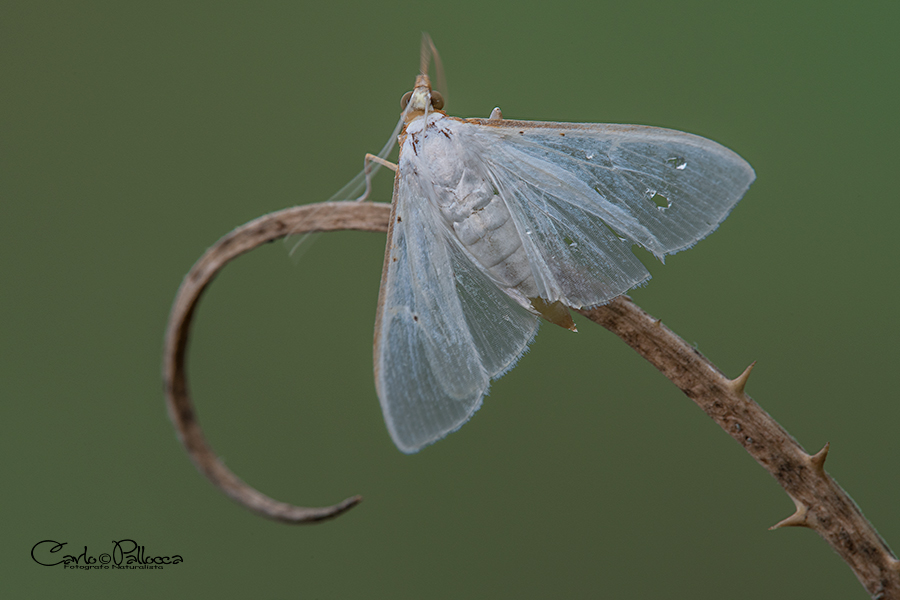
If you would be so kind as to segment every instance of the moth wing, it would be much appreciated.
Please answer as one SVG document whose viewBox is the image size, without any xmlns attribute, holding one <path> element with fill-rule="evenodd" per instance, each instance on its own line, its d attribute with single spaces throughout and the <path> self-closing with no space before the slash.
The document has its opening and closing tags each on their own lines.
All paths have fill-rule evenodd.
<svg viewBox="0 0 900 600">
<path fill-rule="evenodd" d="M 576 307 L 600 305 L 649 279 L 650 274 L 630 250 L 635 243 L 663 260 L 664 256 L 688 248 L 713 231 L 727 216 L 756 177 L 751 166 L 738 155 L 716 142 L 694 135 L 662 128 L 622 125 L 575 124 L 468 119 L 455 121 L 454 130 L 463 146 L 483 158 L 485 171 L 505 202 L 521 234 L 542 298 Z"/>
<path fill-rule="evenodd" d="M 376 386 L 387 426 L 393 440 L 402 452 L 412 453 L 456 430 L 469 419 L 480 406 L 492 379 L 500 376 L 511 367 L 524 352 L 537 331 L 538 320 L 500 290 L 468 256 L 442 221 L 428 195 L 435 191 L 424 188 L 422 179 L 403 168 L 403 160 L 395 182 L 394 200 L 377 315 L 374 350 Z"/>
</svg>

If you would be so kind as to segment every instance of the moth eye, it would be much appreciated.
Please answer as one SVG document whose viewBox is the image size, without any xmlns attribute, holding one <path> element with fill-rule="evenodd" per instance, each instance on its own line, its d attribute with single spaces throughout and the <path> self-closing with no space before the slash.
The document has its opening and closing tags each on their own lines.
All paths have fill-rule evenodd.
<svg viewBox="0 0 900 600">
<path fill-rule="evenodd" d="M 401 110 L 405 110 L 410 100 L 412 93 L 412 91 L 407 91 L 402 97 L 400 102 L 401 108 Z"/>
<path fill-rule="evenodd" d="M 431 102 L 434 109 L 438 110 L 443 109 L 444 101 L 440 93 L 436 91 L 431 91 Z"/>
</svg>

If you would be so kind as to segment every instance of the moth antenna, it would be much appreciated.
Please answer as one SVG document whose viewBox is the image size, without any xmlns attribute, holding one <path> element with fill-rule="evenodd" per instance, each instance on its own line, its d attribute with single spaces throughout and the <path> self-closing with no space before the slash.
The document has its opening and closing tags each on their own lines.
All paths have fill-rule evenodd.
<svg viewBox="0 0 900 600">
<path fill-rule="evenodd" d="M 366 187 L 366 177 L 373 177 L 383 164 L 375 161 L 367 175 L 365 168 L 326 201 L 325 205 L 332 202 L 359 199 Z M 319 233 L 309 232 L 300 234 L 292 229 L 284 238 L 283 242 L 288 249 L 288 254 L 295 264 L 299 263 L 300 259 L 319 237 Z M 385 144 L 376 156 L 381 159 L 386 159 L 393 149 L 405 120 L 401 116 Z"/>
<path fill-rule="evenodd" d="M 425 31 L 422 34 L 422 40 L 420 56 L 420 74 L 424 74 L 427 75 L 429 68 L 434 45 L 429 35 Z"/>
<path fill-rule="evenodd" d="M 423 31 L 420 67 L 420 73 L 427 75 L 431 60 L 434 60 L 436 79 L 437 84 L 436 89 L 442 94 L 445 107 L 448 99 L 448 94 L 447 83 L 443 66 L 438 50 L 429 35 Z"/>
<path fill-rule="evenodd" d="M 434 60 L 437 85 L 437 89 L 443 97 L 445 107 L 448 100 L 448 88 L 445 73 L 441 59 L 437 49 L 432 42 L 428 38 L 431 45 Z"/>
</svg>

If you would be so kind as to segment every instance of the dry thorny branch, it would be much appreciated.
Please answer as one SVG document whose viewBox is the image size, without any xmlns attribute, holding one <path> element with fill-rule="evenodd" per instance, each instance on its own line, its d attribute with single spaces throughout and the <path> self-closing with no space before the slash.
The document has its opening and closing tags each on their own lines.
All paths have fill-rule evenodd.
<svg viewBox="0 0 900 600">
<path fill-rule="evenodd" d="M 614 333 L 663 373 L 743 447 L 776 479 L 795 503 L 797 512 L 772 527 L 800 526 L 814 529 L 847 563 L 873 598 L 900 599 L 900 563 L 851 499 L 823 468 L 829 445 L 810 456 L 797 441 L 743 391 L 753 365 L 735 379 L 728 379 L 703 355 L 632 302 L 626 295 L 602 306 L 578 312 Z M 357 495 L 331 507 L 306 508 L 275 501 L 240 480 L 221 463 L 204 438 L 188 392 L 185 358 L 192 317 L 202 294 L 214 277 L 230 260 L 261 245 L 294 233 L 343 230 L 387 232 L 390 210 L 389 204 L 338 202 L 327 204 L 328 210 L 320 210 L 323 204 L 295 207 L 261 217 L 234 230 L 210 248 L 185 277 L 175 301 L 168 326 L 164 358 L 164 374 L 169 413 L 184 445 L 199 470 L 235 501 L 264 516 L 288 523 L 310 523 L 332 518 L 356 505 L 362 499 Z"/>
</svg>

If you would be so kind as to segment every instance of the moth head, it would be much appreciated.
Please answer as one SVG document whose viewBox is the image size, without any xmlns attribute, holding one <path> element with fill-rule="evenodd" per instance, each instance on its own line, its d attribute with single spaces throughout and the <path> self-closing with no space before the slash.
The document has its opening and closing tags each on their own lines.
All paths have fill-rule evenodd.
<svg viewBox="0 0 900 600">
<path fill-rule="evenodd" d="M 417 78 L 415 88 L 404 95 L 401 100 L 401 108 L 408 116 L 420 112 L 430 112 L 433 110 L 440 110 L 444 107 L 444 102 L 440 93 L 431 89 L 430 81 L 427 75 L 419 75 Z"/>
</svg>

